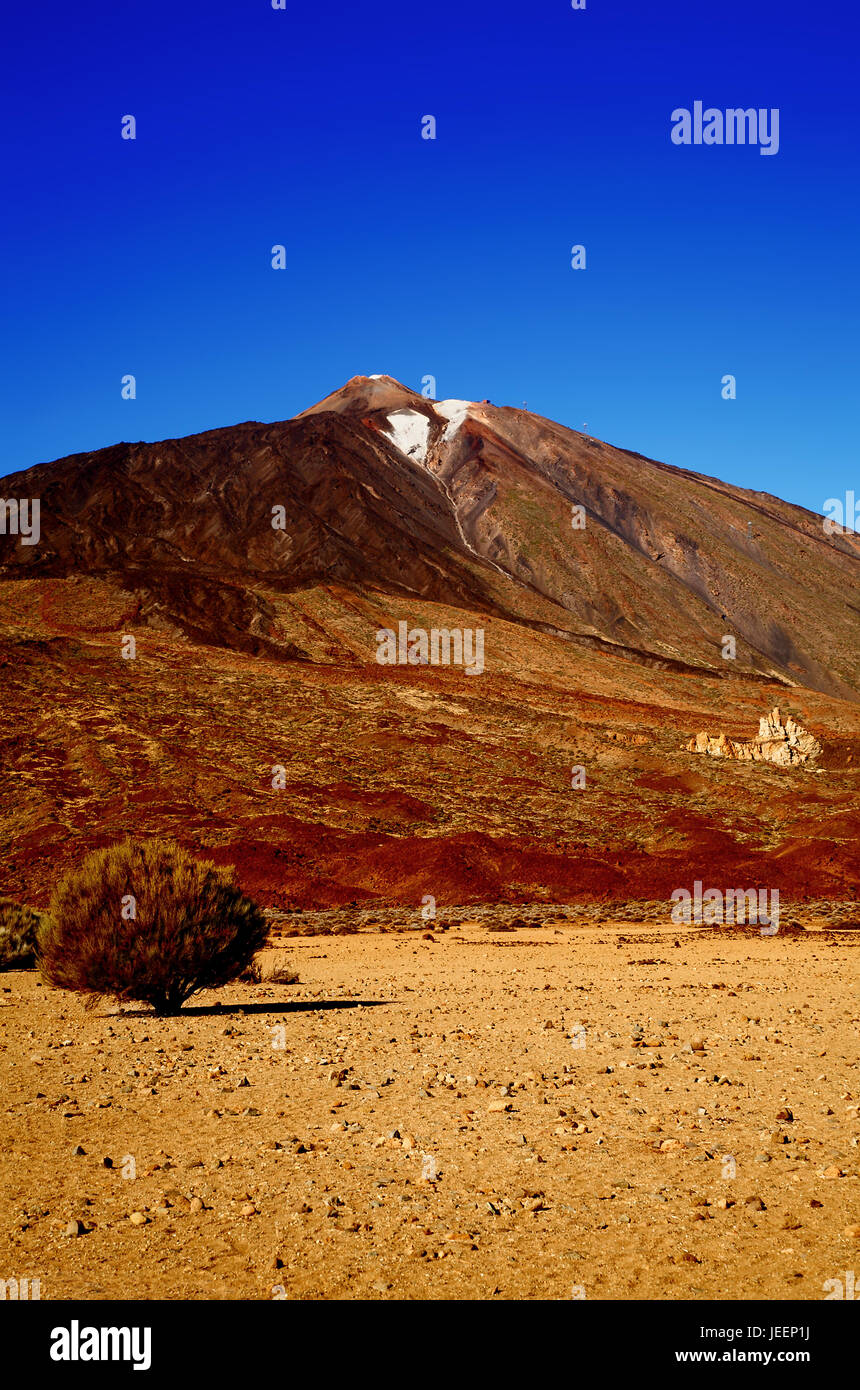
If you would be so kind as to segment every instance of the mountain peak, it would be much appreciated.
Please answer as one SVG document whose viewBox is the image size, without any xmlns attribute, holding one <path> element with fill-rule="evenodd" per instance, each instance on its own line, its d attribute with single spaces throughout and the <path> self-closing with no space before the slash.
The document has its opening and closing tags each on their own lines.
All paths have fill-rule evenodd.
<svg viewBox="0 0 860 1390">
<path fill-rule="evenodd" d="M 408 401 L 421 401 L 426 399 L 391 376 L 378 374 L 369 376 L 359 375 L 353 377 L 342 386 L 312 406 L 299 413 L 295 418 L 331 411 L 344 414 L 363 414 L 388 407 L 394 408 Z"/>
<path fill-rule="evenodd" d="M 489 614 L 639 663 L 663 662 L 682 672 L 757 673 L 845 697 L 857 691 L 856 616 L 847 599 L 857 582 L 853 537 L 825 535 L 820 518 L 780 501 L 614 448 L 524 410 L 455 398 L 432 400 L 386 374 L 356 377 L 289 421 L 252 423 L 153 444 L 121 445 L 80 458 L 70 457 L 3 481 L 6 497 L 41 497 L 41 542 L 22 546 L 16 534 L 0 535 L 0 578 L 59 577 L 88 572 L 111 576 L 140 598 L 148 621 L 171 623 L 195 638 L 290 658 L 295 645 L 279 639 L 278 595 L 330 583 L 402 594 Z M 734 645 L 730 663 L 724 656 L 727 635 Z"/>
</svg>

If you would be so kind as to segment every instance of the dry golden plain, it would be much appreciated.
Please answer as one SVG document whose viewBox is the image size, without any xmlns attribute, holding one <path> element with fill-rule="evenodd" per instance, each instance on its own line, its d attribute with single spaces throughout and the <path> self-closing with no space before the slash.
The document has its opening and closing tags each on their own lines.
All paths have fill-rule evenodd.
<svg viewBox="0 0 860 1390">
<path fill-rule="evenodd" d="M 860 1212 L 857 931 L 832 929 L 802 906 L 793 913 L 807 932 L 777 936 L 606 919 L 586 922 L 545 906 L 524 913 L 535 925 L 492 932 L 496 908 L 444 913 L 427 940 L 417 913 L 350 935 L 289 937 L 268 954 L 299 972 L 299 984 L 238 984 L 194 999 L 176 1019 L 105 1005 L 87 1012 L 75 998 L 40 984 L 34 972 L 6 973 L 0 982 L 0 1042 L 4 1075 L 1 1276 L 40 1279 L 42 1299 L 378 1299 L 817 1300 L 857 1265 Z"/>
</svg>

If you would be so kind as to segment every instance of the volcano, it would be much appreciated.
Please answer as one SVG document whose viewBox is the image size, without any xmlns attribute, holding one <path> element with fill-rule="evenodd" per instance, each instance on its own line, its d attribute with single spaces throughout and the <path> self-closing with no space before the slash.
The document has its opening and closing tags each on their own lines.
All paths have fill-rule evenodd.
<svg viewBox="0 0 860 1390">
<path fill-rule="evenodd" d="M 274 905 L 336 904 L 367 899 L 416 902 L 426 893 L 457 900 L 663 895 L 692 876 L 688 864 L 751 876 L 793 894 L 841 898 L 856 891 L 858 666 L 858 536 L 825 532 L 821 517 L 773 497 L 648 459 L 517 408 L 463 400 L 434 401 L 385 376 L 359 377 L 292 419 L 272 424 L 249 422 L 161 443 L 125 443 L 31 468 L 0 480 L 3 499 L 40 499 L 39 543 L 0 535 L 0 663 L 3 667 L 2 890 L 43 899 L 59 865 L 127 831 L 168 834 L 237 866 L 243 882 Z M 740 741 L 775 707 L 806 729 L 822 753 L 808 766 L 787 768 L 698 758 L 687 747 L 702 732 Z M 377 664 L 378 633 L 407 630 L 482 632 L 481 676 L 446 665 Z"/>
</svg>

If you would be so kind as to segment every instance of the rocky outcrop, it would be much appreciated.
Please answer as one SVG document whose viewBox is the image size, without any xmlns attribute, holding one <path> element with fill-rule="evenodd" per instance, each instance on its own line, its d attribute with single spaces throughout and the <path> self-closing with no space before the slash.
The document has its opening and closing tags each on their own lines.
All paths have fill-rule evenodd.
<svg viewBox="0 0 860 1390">
<path fill-rule="evenodd" d="M 687 744 L 687 750 L 742 761 L 766 761 L 783 766 L 799 764 L 816 759 L 823 749 L 814 736 L 806 731 L 789 715 L 783 724 L 778 706 L 770 714 L 760 717 L 758 735 L 750 742 L 736 742 L 722 733 L 714 737 L 705 732 L 700 732 Z"/>
</svg>

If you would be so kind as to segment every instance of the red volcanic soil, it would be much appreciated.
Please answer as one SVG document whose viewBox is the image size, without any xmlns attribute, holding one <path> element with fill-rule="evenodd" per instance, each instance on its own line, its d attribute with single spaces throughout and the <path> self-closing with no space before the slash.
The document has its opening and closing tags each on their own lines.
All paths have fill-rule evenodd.
<svg viewBox="0 0 860 1390">
<path fill-rule="evenodd" d="M 44 905 L 59 874 L 93 848 L 129 834 L 166 834 L 222 863 L 235 864 L 242 885 L 270 907 L 324 908 L 376 902 L 417 906 L 428 893 L 440 903 L 601 901 L 665 897 L 699 879 L 707 886 L 778 888 L 784 897 L 852 900 L 857 891 L 858 747 L 855 705 L 814 691 L 787 692 L 773 681 L 661 671 L 601 652 L 575 650 L 561 638 L 484 617 L 487 669 L 474 678 L 452 668 L 381 668 L 373 658 L 375 629 L 397 619 L 376 593 L 358 595 L 368 612 L 364 660 L 360 662 L 352 594 L 327 586 L 302 593 L 303 610 L 325 628 L 327 644 L 345 653 L 342 664 L 283 661 L 191 643 L 184 636 L 128 623 L 123 596 L 99 581 L 77 584 L 86 622 L 77 635 L 52 635 L 43 609 L 26 605 L 18 584 L 0 585 L 0 670 L 8 697 L 1 710 L 2 891 Z M 746 737 L 778 699 L 837 756 L 826 770 L 728 762 L 686 752 L 686 743 L 701 727 Z M 420 615 L 429 625 L 454 626 L 464 614 L 422 602 Z M 130 632 L 138 641 L 135 661 L 121 659 L 121 636 Z M 585 768 L 586 787 L 572 787 L 573 767 Z M 284 768 L 284 790 L 273 787 L 276 768 Z M 93 633 L 96 608 L 105 627 Z"/>
<path fill-rule="evenodd" d="M 216 862 L 236 865 L 244 889 L 278 908 L 330 908 L 381 900 L 415 907 L 431 885 L 439 902 L 459 904 L 540 900 L 554 902 L 670 899 L 675 887 L 692 886 L 690 854 L 654 857 L 636 849 L 608 857 L 574 849 L 560 855 L 517 839 L 475 834 L 409 841 L 407 866 L 403 863 L 405 846 L 378 835 L 341 835 L 304 826 L 285 848 L 248 840 L 234 841 L 210 854 Z M 695 857 L 703 862 L 699 871 L 726 886 L 778 886 L 783 897 L 797 900 L 819 895 L 836 900 L 856 894 L 857 876 L 842 860 L 833 841 L 810 842 L 808 855 L 800 852 L 803 844 L 793 843 L 766 860 L 756 853 L 743 853 L 726 833 L 706 832 L 695 838 Z"/>
</svg>

